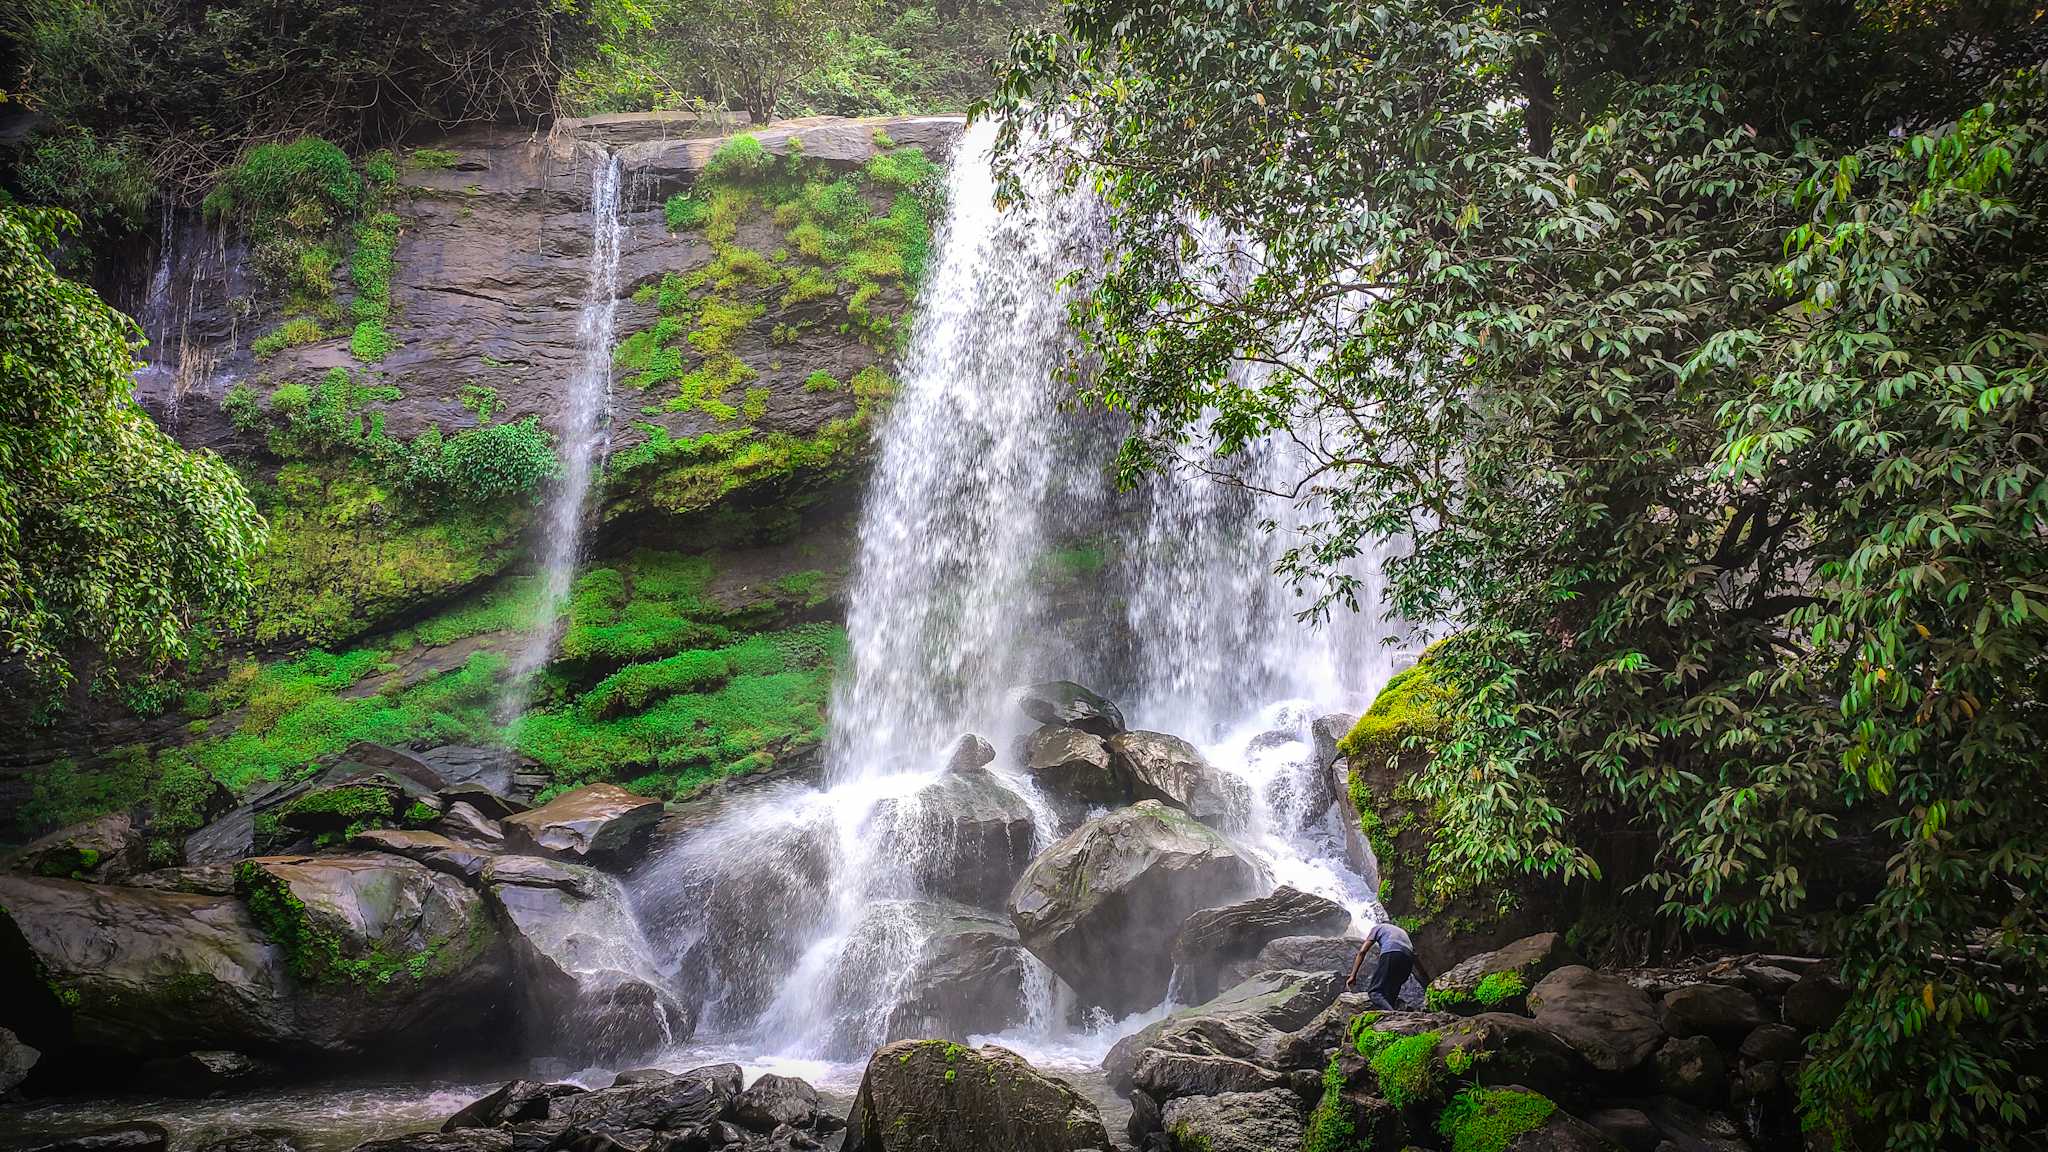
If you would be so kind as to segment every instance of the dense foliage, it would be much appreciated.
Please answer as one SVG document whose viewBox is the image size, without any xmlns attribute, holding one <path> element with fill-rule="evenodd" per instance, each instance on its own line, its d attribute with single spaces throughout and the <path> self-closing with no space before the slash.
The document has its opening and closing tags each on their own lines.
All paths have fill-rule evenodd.
<svg viewBox="0 0 2048 1152">
<path fill-rule="evenodd" d="M 249 560 L 261 541 L 262 525 L 238 479 L 217 457 L 185 450 L 158 428 L 128 395 L 138 333 L 132 322 L 106 305 L 91 289 L 60 277 L 48 258 L 59 216 L 0 207 L 0 645 L 0 672 L 43 694 L 72 680 L 72 658 L 97 652 L 110 676 L 143 675 L 190 656 L 202 631 L 234 618 L 249 590 Z"/>
<path fill-rule="evenodd" d="M 2048 1015 L 2048 795 L 2041 789 L 2048 631 L 2048 450 L 2038 378 L 2048 346 L 2040 272 L 2048 118 L 2038 10 L 1993 2 L 1878 6 L 1807 0 L 1473 6 L 1406 0 L 1368 7 L 1311 0 L 1159 6 L 1068 0 L 1063 32 L 1020 39 L 1003 86 L 1009 156 L 1095 182 L 1111 208 L 1114 257 L 1080 307 L 1098 397 L 1136 420 L 1123 464 L 1133 472 L 1246 444 L 1294 428 L 1305 462 L 1299 497 L 1322 512 L 1282 565 L 1325 609 L 1362 606 L 1353 558 L 1369 537 L 1404 535 L 1412 546 L 1389 570 L 1391 609 L 1448 638 L 1434 655 L 1450 729 L 1415 787 L 1440 821 L 1429 883 L 1465 889 L 1527 871 L 1619 881 L 1692 931 L 1759 936 L 1820 933 L 1839 951 L 1856 998 L 1806 1066 L 1807 1121 L 1840 1141 L 1914 1148 L 2017 1148 L 2048 1123 L 2040 1070 Z"/>
</svg>

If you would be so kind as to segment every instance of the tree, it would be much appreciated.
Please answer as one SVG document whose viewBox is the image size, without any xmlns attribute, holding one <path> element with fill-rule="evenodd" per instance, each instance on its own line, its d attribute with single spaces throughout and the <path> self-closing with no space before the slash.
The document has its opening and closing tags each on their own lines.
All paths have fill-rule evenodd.
<svg viewBox="0 0 2048 1152">
<path fill-rule="evenodd" d="M 158 428 L 129 395 L 139 329 L 89 288 L 58 276 L 46 253 L 56 245 L 55 227 L 73 222 L 67 213 L 0 207 L 0 646 L 0 670 L 12 689 L 47 696 L 72 680 L 71 658 L 96 650 L 115 681 L 140 679 L 190 655 L 199 632 L 232 619 L 249 592 L 249 562 L 261 543 L 262 525 L 238 477 L 211 452 L 188 452 Z"/>
<path fill-rule="evenodd" d="M 716 82 L 736 97 L 758 124 L 771 121 L 790 83 L 815 70 L 830 58 L 837 40 L 860 25 L 868 12 L 868 0 L 681 0 L 655 9 L 654 25 L 661 36 L 699 45 Z"/>
<path fill-rule="evenodd" d="M 1362 607 L 1342 565 L 1371 536 L 1406 535 L 1414 544 L 1391 568 L 1389 609 L 1447 636 L 1434 660 L 1451 696 L 1451 727 L 1416 786 L 1440 819 L 1427 882 L 1448 891 L 1524 872 L 1616 879 L 1684 929 L 1761 937 L 1817 930 L 1838 949 L 1856 997 L 1805 1070 L 1802 1102 L 1814 1125 L 1899 1148 L 2017 1148 L 2044 1125 L 2041 1034 L 2048 1025 L 2048 797 L 2039 785 L 2048 742 L 2048 449 L 2039 379 L 2048 342 L 2040 280 L 2048 110 L 2036 10 L 1997 2 L 1878 6 L 1808 0 L 1463 5 L 1210 0 L 1168 7 L 1067 0 L 1062 31 L 1020 39 L 997 101 L 1010 171 L 1041 163 L 1098 187 L 1110 213 L 1110 258 L 1076 305 L 1095 397 L 1133 417 L 1125 471 L 1292 434 L 1312 457 L 1298 496 L 1322 511 L 1281 568 L 1322 593 L 1317 610 Z M 1615 847 L 1630 830 L 1659 847 L 1646 867 Z"/>
</svg>

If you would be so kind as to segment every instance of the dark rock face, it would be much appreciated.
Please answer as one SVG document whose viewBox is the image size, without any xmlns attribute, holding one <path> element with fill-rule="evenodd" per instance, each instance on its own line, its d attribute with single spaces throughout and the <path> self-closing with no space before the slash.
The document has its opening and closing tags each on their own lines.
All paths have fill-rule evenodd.
<svg viewBox="0 0 2048 1152">
<path fill-rule="evenodd" d="M 1305 1024 L 1292 1031 L 1272 1037 L 1260 1049 L 1270 1065 L 1283 1069 L 1306 1069 L 1321 1070 L 1326 1051 L 1348 1042 L 1351 1021 L 1360 1014 L 1374 1010 L 1366 993 L 1345 992 Z"/>
<path fill-rule="evenodd" d="M 871 1058 L 848 1120 L 844 1152 L 981 1152 L 998 1147 L 1011 1152 L 1077 1152 L 1082 1149 L 1109 1149 L 1109 1138 L 1095 1105 L 1062 1080 L 1040 1074 L 1016 1054 L 992 1045 L 973 1050 L 942 1041 L 900 1041 L 877 1050 Z"/>
<path fill-rule="evenodd" d="M 638 796 L 615 784 L 593 784 L 564 793 L 542 807 L 508 816 L 501 821 L 510 848 L 576 858 L 601 857 L 625 851 L 646 835 L 660 818 L 664 807 L 659 800 Z"/>
<path fill-rule="evenodd" d="M 1193 1054 L 1152 1048 L 1142 1054 L 1133 1072 L 1134 1090 L 1143 1092 L 1160 1103 L 1187 1096 L 1205 1096 L 1239 1092 L 1257 1092 L 1289 1085 L 1287 1077 L 1278 1071 L 1231 1057 Z"/>
<path fill-rule="evenodd" d="M 1613 1145 L 1602 1131 L 1560 1109 L 1551 1114 L 1540 1127 L 1512 1136 L 1505 1145 L 1503 1152 L 1613 1152 Z"/>
<path fill-rule="evenodd" d="M 25 1081 L 41 1058 L 41 1053 L 36 1049 L 22 1042 L 11 1030 L 0 1028 L 0 1098 L 4 1096 Z"/>
<path fill-rule="evenodd" d="M 809 1127 L 817 1120 L 820 1098 L 815 1088 L 803 1080 L 766 1073 L 735 1099 L 729 1111 L 731 1121 L 757 1132 L 773 1132 L 778 1126 Z"/>
<path fill-rule="evenodd" d="M 573 1126 L 590 1131 L 671 1130 L 704 1125 L 717 1120 L 738 1094 L 738 1078 L 731 1066 L 713 1066 L 667 1079 L 562 1096 L 548 1101 L 548 1119 L 566 1120 Z"/>
<path fill-rule="evenodd" d="M 982 768 L 996 760 L 995 750 L 987 740 L 975 734 L 969 733 L 962 735 L 954 744 L 948 753 L 945 767 L 947 771 L 953 771 Z"/>
<path fill-rule="evenodd" d="M 1204 909 L 1191 914 L 1174 940 L 1169 954 L 1180 968 L 1185 990 L 1203 1000 L 1214 997 L 1223 967 L 1257 954 L 1266 944 L 1283 937 L 1340 933 L 1350 926 L 1352 917 L 1345 908 L 1328 899 L 1284 886 L 1267 895 L 1219 908 Z"/>
<path fill-rule="evenodd" d="M 354 1152 L 514 1152 L 515 1142 L 513 1134 L 500 1129 L 466 1128 L 457 1131 L 418 1133 L 371 1141 L 357 1146 Z"/>
<path fill-rule="evenodd" d="M 1570 965 L 1553 971 L 1528 992 L 1528 1003 L 1537 1023 L 1554 1033 L 1580 1053 L 1598 1071 L 1620 1075 L 1642 1066 L 1666 1035 L 1646 994 L 1620 979 L 1580 965 Z"/>
<path fill-rule="evenodd" d="M 168 1132 L 161 1124 L 144 1121 L 132 1121 L 127 1123 L 99 1128 L 85 1133 L 19 1145 L 16 1152 L 164 1152 L 168 1145 Z"/>
<path fill-rule="evenodd" d="M 1625 1107 L 1611 1107 L 1591 1111 L 1585 1117 L 1586 1121 L 1627 1152 L 1654 1152 L 1662 1139 L 1656 1127 L 1641 1110 Z"/>
<path fill-rule="evenodd" d="M 1703 1035 L 1672 1037 L 1659 1047 L 1653 1058 L 1656 1083 L 1663 1093 L 1704 1107 L 1713 1108 L 1724 1105 L 1728 1097 L 1728 1076 L 1723 1058 L 1711 1039 Z"/>
<path fill-rule="evenodd" d="M 1119 806 L 1129 799 L 1125 782 L 1112 766 L 1108 743 L 1100 736 L 1074 728 L 1048 725 L 1025 739 L 1021 755 L 1026 769 L 1059 810 L 1063 828 L 1070 829 L 1081 822 L 1090 806 Z"/>
<path fill-rule="evenodd" d="M 1113 763 L 1137 800 L 1156 800 L 1181 810 L 1214 827 L 1227 827 L 1241 822 L 1250 809 L 1250 794 L 1242 782 L 1213 768 L 1191 744 L 1175 736 L 1151 732 L 1125 732 L 1108 740 Z"/>
<path fill-rule="evenodd" d="M 1053 681 L 1029 686 L 1018 691 L 1016 697 L 1018 705 L 1029 718 L 1043 725 L 1072 728 L 1106 738 L 1125 731 L 1124 716 L 1115 704 L 1080 685 L 1066 681 Z"/>
<path fill-rule="evenodd" d="M 1188 1097 L 1171 1101 L 1163 1107 L 1162 1122 L 1172 1152 L 1264 1152 L 1301 1147 L 1305 1133 L 1300 1098 L 1289 1089 L 1277 1088 L 1259 1092 Z"/>
<path fill-rule="evenodd" d="M 1160 1002 L 1171 974 L 1170 942 L 1191 913 L 1247 895 L 1259 881 L 1259 871 L 1218 834 L 1184 814 L 1153 800 L 1087 822 L 1034 859 L 1009 896 L 1009 912 L 1025 946 L 1076 989 L 1085 1001 L 1122 1015 Z"/>
<path fill-rule="evenodd" d="M 144 838 L 127 813 L 111 813 L 78 825 L 52 832 L 31 842 L 8 861 L 9 869 L 41 877 L 80 879 L 104 883 L 121 881 L 145 865 Z"/>
<path fill-rule="evenodd" d="M 1789 1062 L 1798 1060 L 1804 1054 L 1804 1044 L 1798 1030 L 1786 1024 L 1769 1023 L 1760 1025 L 1744 1038 L 1739 1048 L 1740 1055 L 1747 1060 Z"/>
<path fill-rule="evenodd" d="M 1785 1022 L 1805 1032 L 1817 1032 L 1829 1028 L 1848 1002 L 1848 993 L 1831 974 L 1816 968 L 1803 973 L 1792 987 L 1785 992 L 1781 1007 Z"/>
<path fill-rule="evenodd" d="M 546 1119 L 551 1100 L 583 1092 L 582 1088 L 569 1084 L 553 1084 L 516 1080 L 507 1083 L 455 1113 L 444 1122 L 441 1131 L 452 1132 L 467 1128 L 487 1128 L 524 1121 Z"/>
<path fill-rule="evenodd" d="M 272 1050 L 299 1041 L 283 954 L 258 929 L 238 899 L 0 875 L 0 937 L 14 937 L 21 946 L 0 948 L 0 964 L 8 968 L 0 982 L 25 1002 L 43 992 L 49 997 L 39 1013 L 23 1002 L 21 1027 L 39 1015 L 53 1034 L 66 1035 L 81 1046 L 145 1057 L 194 1049 L 255 1047 Z M 29 1032 L 23 1038 L 35 1044 L 40 1036 Z"/>
<path fill-rule="evenodd" d="M 1676 1036 L 1706 1036 L 1731 1045 L 1760 1024 L 1763 1018 L 1755 997 L 1743 989 L 1717 984 L 1693 984 L 1674 989 L 1666 994 L 1662 1003 L 1662 1021 L 1667 1031 Z"/>
<path fill-rule="evenodd" d="M 141 1070 L 141 1081 L 152 1091 L 174 1096 L 201 1097 L 254 1088 L 274 1078 L 278 1070 L 265 1062 L 237 1052 L 211 1050 L 190 1052 L 176 1057 L 161 1058 L 145 1062 Z"/>
<path fill-rule="evenodd" d="M 127 879 L 126 886 L 203 895 L 227 896 L 235 893 L 235 877 L 233 867 L 225 864 L 211 864 L 162 869 L 137 874 Z"/>
<path fill-rule="evenodd" d="M 1223 1056 L 1274 1067 L 1272 1055 L 1282 1036 L 1310 1024 L 1336 999 L 1339 981 L 1330 973 L 1265 972 L 1230 989 L 1205 1004 L 1181 1010 L 1116 1042 L 1102 1063 L 1110 1086 L 1118 1092 L 1129 1092 L 1137 1064 L 1148 1049 L 1202 1055 Z M 1320 1066 L 1321 1049 L 1312 1058 Z"/>
<path fill-rule="evenodd" d="M 911 872 L 923 893 L 997 910 L 1030 860 L 1034 824 L 1029 806 L 984 767 L 955 767 L 908 799 L 880 804 L 874 819 L 886 838 L 885 851 L 909 861 Z"/>
</svg>

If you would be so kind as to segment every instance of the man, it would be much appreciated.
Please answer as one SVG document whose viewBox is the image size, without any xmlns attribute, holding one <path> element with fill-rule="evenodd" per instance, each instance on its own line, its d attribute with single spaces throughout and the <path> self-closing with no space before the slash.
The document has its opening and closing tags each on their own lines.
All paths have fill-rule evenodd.
<svg viewBox="0 0 2048 1152">
<path fill-rule="evenodd" d="M 1416 957 L 1412 940 L 1406 931 L 1391 921 L 1383 921 L 1373 926 L 1357 951 L 1352 968 L 1346 979 L 1346 989 L 1354 988 L 1357 975 L 1369 950 L 1377 944 L 1379 951 L 1378 960 L 1368 984 L 1369 999 L 1374 1008 L 1387 1011 L 1397 1010 L 1401 990 L 1412 971 L 1426 987 L 1431 978 Z"/>
</svg>

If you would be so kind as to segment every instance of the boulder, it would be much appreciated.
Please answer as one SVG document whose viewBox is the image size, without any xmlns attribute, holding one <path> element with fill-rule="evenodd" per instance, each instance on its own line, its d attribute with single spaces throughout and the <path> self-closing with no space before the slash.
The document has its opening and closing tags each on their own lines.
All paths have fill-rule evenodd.
<svg viewBox="0 0 2048 1152">
<path fill-rule="evenodd" d="M 449 837 L 474 846 L 495 850 L 503 846 L 505 839 L 504 831 L 497 818 L 485 815 L 483 810 L 462 799 L 449 802 L 437 823 L 438 829 Z"/>
<path fill-rule="evenodd" d="M 885 838 L 882 852 L 905 862 L 923 893 L 985 908 L 1000 909 L 1014 882 L 1030 861 L 1033 839 L 1033 819 L 1029 805 L 984 767 L 953 767 L 908 798 L 878 803 L 873 819 Z"/>
<path fill-rule="evenodd" d="M 1186 1097 L 1164 1104 L 1161 1121 L 1172 1152 L 1271 1152 L 1302 1147 L 1305 1131 L 1300 1098 L 1287 1088 L 1276 1088 L 1258 1092 Z"/>
<path fill-rule="evenodd" d="M 670 1131 L 707 1125 L 718 1119 L 739 1098 L 740 1070 L 735 1065 L 712 1065 L 669 1078 L 552 1097 L 547 1104 L 547 1119 L 567 1121 L 572 1127 L 590 1131 L 613 1132 L 633 1130 Z"/>
<path fill-rule="evenodd" d="M 1230 987 L 1259 972 L 1276 970 L 1325 971 L 1340 974 L 1348 973 L 1362 940 L 1356 938 L 1341 936 L 1289 936 L 1268 942 L 1250 959 L 1227 962 L 1220 970 L 1217 979 L 1219 987 Z"/>
<path fill-rule="evenodd" d="M 1757 1026 L 1740 1044 L 1739 1053 L 1745 1060 L 1758 1061 L 1795 1062 L 1804 1055 L 1804 1044 L 1797 1029 L 1785 1024 L 1768 1023 Z"/>
<path fill-rule="evenodd" d="M 1848 993 L 1834 977 L 1818 967 L 1806 970 L 1785 993 L 1781 1005 L 1784 1022 L 1806 1033 L 1823 1031 L 1831 1026 L 1848 1002 Z"/>
<path fill-rule="evenodd" d="M 1283 937 L 1338 933 L 1351 926 L 1351 912 L 1332 900 L 1282 885 L 1270 894 L 1218 908 L 1203 909 L 1190 915 L 1173 941 L 1169 954 L 1179 970 L 1182 991 L 1199 999 L 1208 1000 L 1218 991 L 1220 974 L 1226 965 L 1256 955 L 1265 945 Z"/>
<path fill-rule="evenodd" d="M 1081 823 L 1090 807 L 1122 805 L 1130 799 L 1126 782 L 1112 765 L 1108 743 L 1103 737 L 1073 728 L 1047 725 L 1025 739 L 1020 757 L 1026 770 L 1058 811 L 1064 829 Z"/>
<path fill-rule="evenodd" d="M 272 1050 L 299 1042 L 285 955 L 258 928 L 240 901 L 230 898 L 0 874 L 0 980 L 13 1002 L 11 1023 L 27 1042 L 46 1048 L 66 1042 L 142 1058 L 208 1048 Z"/>
<path fill-rule="evenodd" d="M 583 1056 L 611 1059 L 642 1054 L 690 1036 L 695 1020 L 685 1006 L 667 991 L 661 969 L 640 930 L 621 884 L 593 868 L 534 857 L 494 857 L 482 874 L 486 897 L 505 930 L 528 1016 L 552 1043 Z"/>
<path fill-rule="evenodd" d="M 1137 801 L 1156 800 L 1186 812 L 1213 828 L 1240 824 L 1250 810 L 1250 794 L 1243 782 L 1212 767 L 1190 743 L 1168 734 L 1142 731 L 1121 733 L 1108 740 L 1113 763 Z"/>
<path fill-rule="evenodd" d="M 870 1060 L 848 1119 L 843 1152 L 982 1152 L 997 1147 L 1009 1152 L 1075 1152 L 1112 1146 L 1096 1106 L 1063 1080 L 1041 1074 L 1013 1052 L 994 1046 L 970 1049 L 940 1040 L 898 1041 L 876 1051 Z"/>
<path fill-rule="evenodd" d="M 509 1004 L 504 994 L 512 975 L 503 945 L 481 899 L 461 881 L 400 857 L 377 853 L 364 855 L 260 857 L 244 861 L 237 870 L 238 885 L 258 927 L 282 949 L 286 966 L 300 987 L 296 999 L 300 1027 L 340 1052 L 362 1052 L 388 1037 L 424 1030 L 458 1033 L 488 1030 Z"/>
<path fill-rule="evenodd" d="M 398 777 L 426 791 L 435 792 L 445 788 L 448 782 L 435 767 L 419 756 L 406 750 L 367 741 L 357 741 L 348 746 L 340 757 L 342 761 Z"/>
<path fill-rule="evenodd" d="M 885 1008 L 892 997 L 872 984 L 877 978 L 902 991 L 885 1019 L 882 1041 L 997 1033 L 1025 1022 L 1024 985 L 1029 958 L 1010 923 L 996 915 L 952 902 L 881 901 L 857 929 L 842 961 L 840 1004 Z M 905 969 L 866 964 L 866 957 L 878 958 L 888 950 L 887 940 L 915 940 L 918 953 Z M 867 1037 L 865 1051 L 871 1051 L 875 1040 Z M 848 969 L 880 968 L 855 974 Z"/>
<path fill-rule="evenodd" d="M 1041 724 L 1076 729 L 1106 738 L 1125 731 L 1124 716 L 1115 704 L 1080 685 L 1066 681 L 1052 681 L 1029 686 L 1016 692 L 1016 703 L 1028 717 Z"/>
<path fill-rule="evenodd" d="M 1122 1015 L 1158 1004 L 1165 994 L 1172 971 L 1170 943 L 1191 913 L 1248 895 L 1260 882 L 1260 871 L 1214 831 L 1177 810 L 1156 801 L 1147 801 L 1086 822 L 1033 860 L 1010 894 L 1009 911 L 1025 946 L 1070 984 L 1084 1001 Z"/>
<path fill-rule="evenodd" d="M 566 792 L 541 807 L 507 816 L 501 820 L 508 845 L 514 849 L 546 853 L 579 859 L 612 856 L 625 851 L 644 837 L 663 814 L 661 800 L 639 796 L 618 785 L 603 783 L 589 785 Z"/>
<path fill-rule="evenodd" d="M 35 876 L 104 882 L 118 882 L 146 866 L 145 838 L 127 813 L 112 813 L 44 835 L 28 844 L 9 860 L 8 868 Z"/>
<path fill-rule="evenodd" d="M 235 893 L 235 870 L 231 864 L 211 864 L 159 869 L 130 876 L 124 883 L 131 887 L 205 895 L 227 896 Z"/>
<path fill-rule="evenodd" d="M 1529 991 L 1527 1001 L 1536 1021 L 1577 1050 L 1596 1071 L 1622 1075 L 1643 1065 L 1666 1034 L 1647 995 L 1623 980 L 1580 965 L 1566 965 L 1549 974 Z"/>
<path fill-rule="evenodd" d="M 129 1121 L 68 1135 L 33 1139 L 13 1145 L 13 1152 L 165 1152 L 169 1142 L 168 1132 L 163 1125 L 148 1121 Z"/>
<path fill-rule="evenodd" d="M 1160 1104 L 1185 1096 L 1262 1091 L 1273 1088 L 1292 1086 L 1287 1077 L 1279 1071 L 1232 1057 L 1175 1052 L 1160 1048 L 1149 1048 L 1142 1053 L 1133 1071 L 1134 1092 L 1143 1092 Z"/>
<path fill-rule="evenodd" d="M 1320 1072 L 1324 1065 L 1327 1051 L 1345 1044 L 1350 1036 L 1351 1021 L 1360 1014 L 1375 1011 L 1367 993 L 1347 992 L 1337 996 L 1328 1006 L 1299 1028 L 1270 1038 L 1260 1048 L 1261 1059 L 1272 1066 L 1285 1070 L 1311 1070 Z"/>
<path fill-rule="evenodd" d="M 262 1085 L 276 1076 L 278 1070 L 269 1063 L 237 1052 L 221 1050 L 203 1050 L 145 1061 L 140 1070 L 140 1081 L 150 1091 L 172 1096 L 198 1098 L 246 1090 Z"/>
<path fill-rule="evenodd" d="M 1764 1020 L 1755 996 L 1743 989 L 1719 984 L 1704 983 L 1683 986 L 1667 992 L 1662 1002 L 1662 1024 L 1674 1036 L 1705 1036 L 1729 1045 L 1735 1044 Z"/>
<path fill-rule="evenodd" d="M 195 1152 L 303 1152 L 303 1138 L 298 1133 L 288 1129 L 265 1128 L 239 1132 L 210 1140 L 196 1147 Z"/>
<path fill-rule="evenodd" d="M 1560 933 L 1546 932 L 1517 939 L 1495 950 L 1471 956 L 1430 981 L 1426 1002 L 1431 1009 L 1465 1013 L 1493 1011 L 1520 1011 L 1525 1007 L 1527 991 L 1556 968 L 1578 962 Z"/>
<path fill-rule="evenodd" d="M 0 1028 L 0 1097 L 4 1097 L 25 1081 L 42 1056 L 39 1050 L 21 1041 L 11 1030 Z"/>
<path fill-rule="evenodd" d="M 1655 1126 L 1643 1112 L 1634 1108 L 1616 1106 L 1591 1110 L 1583 1118 L 1625 1152 L 1654 1152 L 1662 1139 Z"/>
<path fill-rule="evenodd" d="M 407 808 L 410 799 L 433 795 L 415 783 L 380 772 L 366 773 L 356 770 L 327 783 L 325 775 L 309 789 L 277 804 L 274 810 L 279 828 L 310 835 L 340 833 L 359 823 L 395 822 Z"/>
<path fill-rule="evenodd" d="M 1133 1089 L 1129 1095 L 1131 1113 L 1126 1125 L 1126 1133 L 1130 1141 L 1139 1148 L 1146 1148 L 1151 1135 L 1164 1131 L 1160 1104 L 1142 1090 Z"/>
<path fill-rule="evenodd" d="M 551 1100 L 584 1092 L 578 1085 L 514 1080 L 471 1103 L 448 1118 L 442 1125 L 442 1131 L 451 1132 L 466 1128 L 492 1128 L 524 1121 L 547 1119 Z"/>
<path fill-rule="evenodd" d="M 1270 1057 L 1282 1035 L 1305 1027 L 1336 999 L 1339 982 L 1331 973 L 1263 972 L 1201 1005 L 1178 1011 L 1118 1041 L 1106 1055 L 1102 1065 L 1113 1090 L 1129 1092 L 1137 1063 L 1147 1049 L 1231 1057 L 1285 1070 Z"/>
<path fill-rule="evenodd" d="M 1339 713 L 1317 717 L 1311 724 L 1311 741 L 1316 764 L 1330 774 L 1334 787 L 1341 787 L 1343 783 L 1335 771 L 1341 755 L 1338 745 L 1358 721 L 1357 714 Z"/>
<path fill-rule="evenodd" d="M 1446 1109 L 1439 1123 L 1451 1148 L 1485 1147 L 1503 1152 L 1614 1152 L 1614 1146 L 1601 1130 L 1558 1108 L 1543 1095 L 1520 1086 L 1480 1090 L 1464 1098 L 1464 1106 Z"/>
<path fill-rule="evenodd" d="M 492 854 L 459 843 L 435 832 L 401 829 L 369 829 L 350 838 L 350 847 L 371 851 L 391 853 L 417 862 L 432 870 L 473 884 L 481 878 L 485 865 L 493 859 Z"/>
<path fill-rule="evenodd" d="M 729 1119 L 743 1127 L 759 1132 L 773 1132 L 778 1126 L 811 1127 L 817 1119 L 820 1100 L 817 1090 L 805 1080 L 772 1074 L 763 1075 L 734 1099 L 727 1112 Z"/>
<path fill-rule="evenodd" d="M 1529 1018 L 1509 1013 L 1489 1012 L 1457 1020 L 1441 1029 L 1438 1053 L 1448 1067 L 1470 1066 L 1481 1084 L 1521 1084 L 1554 1100 L 1576 1103 L 1585 1097 L 1590 1072 L 1584 1060 L 1565 1042 Z"/>
<path fill-rule="evenodd" d="M 1679 1152 L 1750 1152 L 1751 1147 L 1736 1124 L 1724 1115 L 1709 1111 L 1668 1096 L 1659 1096 L 1635 1103 L 1658 1130 L 1664 1144 Z"/>
<path fill-rule="evenodd" d="M 945 771 L 981 768 L 995 761 L 996 755 L 994 748 L 985 738 L 972 733 L 967 733 L 958 738 L 951 747 L 946 758 Z"/>
<path fill-rule="evenodd" d="M 1656 1086 L 1665 1094 L 1706 1108 L 1719 1108 L 1727 1102 L 1729 1082 L 1723 1058 L 1711 1039 L 1704 1035 L 1670 1037 L 1658 1048 L 1653 1058 Z"/>
</svg>

